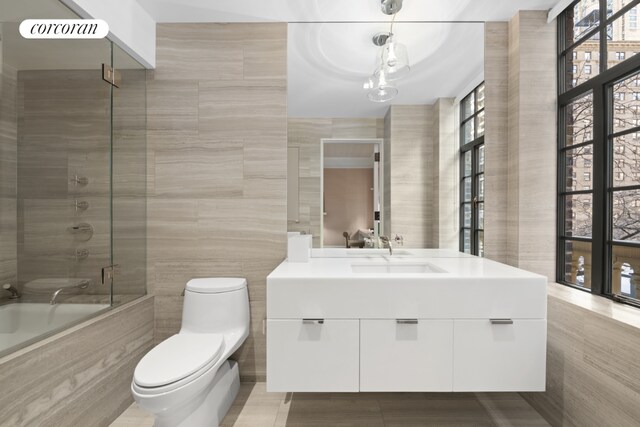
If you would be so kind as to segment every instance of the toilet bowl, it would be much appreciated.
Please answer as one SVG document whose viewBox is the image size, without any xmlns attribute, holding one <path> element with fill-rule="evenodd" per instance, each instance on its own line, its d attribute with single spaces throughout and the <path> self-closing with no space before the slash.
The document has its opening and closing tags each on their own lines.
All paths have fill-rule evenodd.
<svg viewBox="0 0 640 427">
<path fill-rule="evenodd" d="M 154 414 L 156 427 L 206 427 L 219 425 L 237 395 L 240 385 L 238 363 L 227 359 L 246 340 L 249 330 L 250 315 L 246 278 L 202 278 L 191 280 L 186 284 L 181 331 L 162 342 L 143 357 L 136 367 L 131 387 L 134 398 L 140 407 Z"/>
</svg>

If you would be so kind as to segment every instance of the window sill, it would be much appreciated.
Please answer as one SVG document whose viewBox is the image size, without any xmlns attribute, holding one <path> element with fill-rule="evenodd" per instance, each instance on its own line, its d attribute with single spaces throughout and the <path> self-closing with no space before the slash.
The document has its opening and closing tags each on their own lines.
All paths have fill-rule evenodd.
<svg viewBox="0 0 640 427">
<path fill-rule="evenodd" d="M 610 300 L 610 299 L 596 295 L 557 283 L 551 282 L 548 285 L 548 296 L 555 298 L 593 312 L 605 317 L 640 329 L 640 309 L 632 306 Z"/>
</svg>

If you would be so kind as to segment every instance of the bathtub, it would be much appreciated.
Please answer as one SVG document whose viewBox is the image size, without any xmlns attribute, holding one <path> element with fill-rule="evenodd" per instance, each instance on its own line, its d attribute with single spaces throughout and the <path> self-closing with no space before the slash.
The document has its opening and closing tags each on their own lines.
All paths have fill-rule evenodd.
<svg viewBox="0 0 640 427">
<path fill-rule="evenodd" d="M 42 336 L 47 335 L 84 320 L 110 307 L 108 304 L 59 304 L 53 305 L 46 303 L 11 303 L 0 306 L 0 354 L 8 353 L 11 347 L 24 346 L 33 342 Z"/>
</svg>

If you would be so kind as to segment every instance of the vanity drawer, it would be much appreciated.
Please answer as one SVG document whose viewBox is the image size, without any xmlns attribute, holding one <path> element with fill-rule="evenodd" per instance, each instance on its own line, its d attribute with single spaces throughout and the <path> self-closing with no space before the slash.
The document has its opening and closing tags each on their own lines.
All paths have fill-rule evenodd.
<svg viewBox="0 0 640 427">
<path fill-rule="evenodd" d="M 453 339 L 453 320 L 443 319 L 434 320 L 416 319 L 386 319 L 382 320 L 361 320 L 360 353 L 360 391 L 387 391 L 391 392 L 402 391 L 412 392 L 425 391 L 452 391 Z"/>
<path fill-rule="evenodd" d="M 307 319 L 267 319 L 267 391 L 282 392 L 357 392 L 359 388 L 359 320 Z"/>
<path fill-rule="evenodd" d="M 454 367 L 453 391 L 545 391 L 546 352 L 546 320 L 516 319 L 467 319 L 469 320 L 454 320 Z"/>
</svg>

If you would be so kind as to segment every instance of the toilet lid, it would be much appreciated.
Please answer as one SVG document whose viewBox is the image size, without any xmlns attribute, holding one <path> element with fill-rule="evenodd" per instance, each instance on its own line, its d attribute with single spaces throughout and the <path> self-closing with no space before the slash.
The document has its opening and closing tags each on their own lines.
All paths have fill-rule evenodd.
<svg viewBox="0 0 640 427">
<path fill-rule="evenodd" d="M 223 336 L 219 334 L 194 334 L 180 333 L 174 335 L 162 342 L 145 355 L 138 364 L 134 372 L 134 380 L 137 385 L 144 387 L 160 387 L 183 379 L 218 359 L 224 348 Z"/>
</svg>

